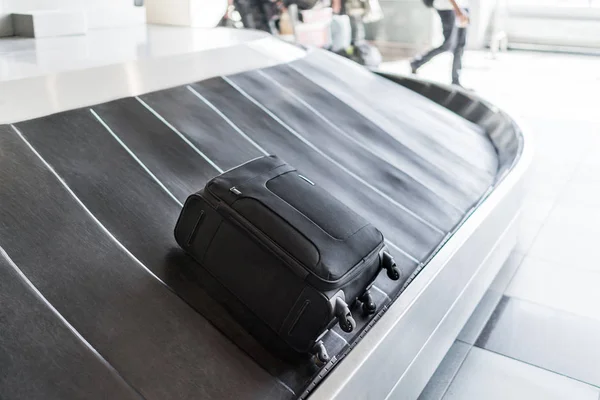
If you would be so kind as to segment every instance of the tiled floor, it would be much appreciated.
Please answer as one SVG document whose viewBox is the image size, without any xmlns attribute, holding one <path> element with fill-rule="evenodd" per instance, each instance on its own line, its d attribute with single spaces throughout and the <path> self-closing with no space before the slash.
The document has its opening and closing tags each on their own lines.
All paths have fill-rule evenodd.
<svg viewBox="0 0 600 400">
<path fill-rule="evenodd" d="M 421 395 L 420 400 L 479 399 L 600 399 L 600 209 L 600 57 L 518 52 L 501 53 L 496 61 L 480 51 L 466 54 L 463 83 L 520 118 L 520 122 L 535 136 L 535 155 L 529 179 L 529 193 L 524 203 L 521 232 L 518 243 L 512 255 L 440 366 Z M 448 82 L 450 57 L 443 56 L 419 71 L 425 78 Z M 405 72 L 409 69 L 405 61 L 385 65 L 388 69 Z"/>
</svg>

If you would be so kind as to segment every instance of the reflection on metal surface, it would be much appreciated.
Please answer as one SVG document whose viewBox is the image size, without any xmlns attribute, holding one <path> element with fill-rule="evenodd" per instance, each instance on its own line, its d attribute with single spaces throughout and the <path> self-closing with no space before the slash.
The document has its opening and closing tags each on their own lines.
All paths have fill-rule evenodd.
<svg viewBox="0 0 600 400">
<path fill-rule="evenodd" d="M 269 37 L 265 32 L 236 30 L 219 28 L 215 29 L 206 29 L 159 25 L 142 25 L 107 29 L 91 29 L 84 35 L 49 37 L 38 40 L 19 37 L 4 37 L 0 43 L 0 51 L 2 55 L 0 73 L 0 81 L 7 81 L 98 67 L 147 60 L 152 58 L 176 56 L 191 53 L 199 53 L 207 50 L 230 47 L 254 42 Z M 257 44 L 257 51 L 270 54 L 272 59 L 279 59 L 293 53 L 294 48 L 275 45 L 271 46 Z"/>
<path fill-rule="evenodd" d="M 173 53 L 163 57 L 143 57 L 132 60 L 119 60 L 118 64 L 101 65 L 93 64 L 88 68 L 69 71 L 50 72 L 45 75 L 34 74 L 23 79 L 4 80 L 0 79 L 0 123 L 11 123 L 85 106 L 90 106 L 103 102 L 129 96 L 135 96 L 150 92 L 226 74 L 232 74 L 250 69 L 266 67 L 292 61 L 304 55 L 304 51 L 289 45 L 286 51 L 276 53 L 264 51 L 271 45 L 279 47 L 278 39 L 249 32 L 245 38 L 241 32 L 239 38 L 229 38 L 221 47 L 217 45 L 207 46 L 191 52 Z M 61 65 L 65 65 L 66 61 L 62 60 Z M 251 47 L 247 42 L 254 43 Z"/>
</svg>

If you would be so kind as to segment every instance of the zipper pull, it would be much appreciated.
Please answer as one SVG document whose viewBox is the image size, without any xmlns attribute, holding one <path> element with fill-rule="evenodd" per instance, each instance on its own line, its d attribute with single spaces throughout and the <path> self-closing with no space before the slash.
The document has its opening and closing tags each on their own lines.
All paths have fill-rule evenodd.
<svg viewBox="0 0 600 400">
<path fill-rule="evenodd" d="M 230 191 L 237 196 L 241 195 L 242 194 L 241 191 L 239 191 L 235 186 L 230 188 Z"/>
<path fill-rule="evenodd" d="M 315 186 L 315 183 L 310 180 L 304 176 L 300 174 L 297 174 L 298 176 L 299 177 L 313 186 Z"/>
</svg>

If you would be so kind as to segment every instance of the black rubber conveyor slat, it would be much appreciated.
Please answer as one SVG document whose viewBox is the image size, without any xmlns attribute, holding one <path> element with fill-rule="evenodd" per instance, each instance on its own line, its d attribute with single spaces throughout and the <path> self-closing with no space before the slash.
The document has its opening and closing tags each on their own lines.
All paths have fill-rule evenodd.
<svg viewBox="0 0 600 400">
<path fill-rule="evenodd" d="M 480 128 L 420 95 L 392 82 L 371 73 L 354 63 L 336 58 L 326 52 L 313 52 L 308 57 L 288 64 L 336 96 L 379 126 L 406 146 L 443 169 L 458 171 L 457 180 L 461 181 L 466 178 L 477 177 L 485 182 L 493 182 L 498 166 L 496 150 L 488 138 L 475 131 Z"/>
<path fill-rule="evenodd" d="M 223 170 L 227 170 L 251 159 L 261 156 L 262 153 L 237 134 L 233 130 L 227 123 L 207 105 L 203 103 L 185 87 L 179 87 L 141 96 L 142 100 L 150 106 L 183 134 L 210 159 Z"/>
<path fill-rule="evenodd" d="M 143 168 L 111 134 L 108 129 L 117 134 L 125 123 L 119 115 L 113 119 L 114 126 L 104 126 L 89 109 L 80 109 L 48 117 L 21 123 L 17 125 L 34 147 L 39 147 L 43 158 L 52 165 L 78 197 L 111 233 L 136 257 L 161 280 L 245 351 L 266 370 L 285 381 L 287 385 L 301 388 L 311 376 L 310 370 L 303 374 L 285 374 L 292 368 L 271 355 L 237 324 L 214 298 L 223 298 L 223 292 L 211 276 L 195 266 L 195 262 L 183 254 L 174 240 L 173 229 L 181 207 L 153 177 L 172 175 L 171 166 L 181 162 L 189 163 L 202 158 L 195 152 L 187 154 L 190 160 L 171 160 L 166 163 L 160 161 L 164 155 L 155 158 L 150 173 Z M 146 156 L 157 155 L 162 151 L 163 142 L 147 142 L 145 148 L 147 152 Z M 170 147 L 182 141 L 174 132 L 168 140 Z M 80 170 L 93 170 L 95 175 L 81 175 Z M 223 138 L 238 134 L 232 131 L 226 131 Z M 151 115 L 143 114 L 142 119 L 153 119 Z M 198 112 L 214 112 L 199 108 Z M 117 108 L 123 100 L 114 103 Z M 206 165 L 207 171 L 212 171 L 211 167 Z"/>
<path fill-rule="evenodd" d="M 276 154 L 332 193 L 343 202 L 380 228 L 390 242 L 402 244 L 402 249 L 418 259 L 424 259 L 444 236 L 441 232 L 430 227 L 394 205 L 375 192 L 364 187 L 347 173 L 329 161 L 298 139 L 222 79 L 216 78 L 191 85 L 194 89 L 216 106 L 245 133 L 268 152 Z"/>
<path fill-rule="evenodd" d="M 175 135 L 165 134 L 164 139 L 156 141 L 150 140 L 139 144 L 142 151 L 139 157 L 150 161 L 146 165 L 154 176 L 167 178 L 174 175 L 178 176 L 177 183 L 181 186 L 193 187 L 196 178 L 191 174 L 177 175 L 177 170 L 181 168 L 180 163 L 193 165 L 202 162 L 203 158 L 196 152 L 189 153 L 179 150 L 177 158 L 164 157 L 163 146 L 170 148 L 181 141 L 174 139 Z M 291 367 L 281 363 L 274 362 L 265 356 L 264 352 L 257 351 L 256 346 L 248 346 L 240 343 L 241 339 L 248 339 L 239 333 L 233 336 L 233 340 L 252 354 L 256 361 L 292 388 L 299 390 L 309 381 L 313 373 L 310 368 Z M 135 123 L 136 126 L 145 126 L 142 121 L 132 122 L 130 113 L 113 112 L 120 109 L 127 109 L 129 98 L 94 107 L 99 116 L 111 126 L 107 127 L 119 135 L 124 134 L 123 142 L 134 143 L 136 147 L 128 146 L 134 153 L 138 153 L 138 143 L 129 141 L 129 135 L 140 135 L 123 128 Z M 196 306 L 201 313 L 231 336 L 233 326 L 224 326 L 222 316 L 208 307 L 200 307 L 195 296 L 188 296 L 189 292 L 199 289 L 193 287 L 183 290 L 183 282 L 175 282 L 172 278 L 167 282 L 181 295 Z M 374 295 L 380 306 L 387 303 L 386 294 L 392 296 L 401 288 L 401 284 L 390 280 L 382 275 L 377 284 L 382 288 L 383 292 L 375 290 Z M 416 264 L 394 248 L 389 249 L 396 258 L 398 266 L 403 272 L 403 276 L 408 276 L 415 269 Z M 336 334 L 327 334 L 323 339 L 332 355 L 336 353 L 340 347 L 346 345 Z M 368 320 L 357 316 L 358 327 L 351 335 L 343 334 L 349 340 L 359 333 L 361 328 Z M 241 135 L 227 129 L 219 134 L 228 140 L 229 135 Z M 171 182 L 166 180 L 162 182 L 167 189 L 171 188 Z M 204 112 L 203 108 L 199 106 L 197 113 Z M 108 115 L 112 115 L 110 119 L 104 118 Z M 206 298 L 202 303 L 208 303 Z M 134 109 L 136 104 L 131 104 Z M 311 360 L 306 360 L 309 365 Z M 203 102 L 199 99 L 199 105 Z M 185 159 L 180 158 L 185 155 Z"/>
<path fill-rule="evenodd" d="M 286 88 L 283 94 L 287 99 L 289 93 L 299 98 L 314 110 L 322 115 L 336 127 L 338 132 L 342 132 L 368 149 L 373 163 L 380 163 L 379 157 L 414 178 L 451 203 L 464 210 L 470 208 L 474 202 L 489 185 L 489 178 L 480 179 L 475 176 L 462 174 L 461 164 L 449 170 L 440 168 L 432 160 L 424 158 L 384 131 L 380 127 L 320 86 L 310 80 L 288 65 L 280 65 L 260 71 L 262 75 Z M 455 184 L 460 180 L 461 185 Z"/>
<path fill-rule="evenodd" d="M 281 89 L 258 72 L 245 72 L 228 78 L 237 86 L 287 125 L 302 137 L 328 156 L 360 178 L 370 186 L 389 198 L 389 201 L 403 206 L 434 226 L 445 231 L 452 229 L 461 219 L 465 210 L 460 211 L 447 201 L 401 170 L 375 157 L 356 144 L 342 135 L 291 96 L 280 95 Z M 365 185 L 356 180 L 355 187 L 361 191 Z M 334 113 L 338 111 L 328 108 L 323 112 Z M 364 190 L 374 190 L 365 187 Z M 368 131 L 363 135 L 369 135 Z"/>
<path fill-rule="evenodd" d="M 159 120 L 135 98 L 127 98 L 94 106 L 93 109 L 108 126 L 141 161 L 171 192 L 179 201 L 184 202 L 188 195 L 201 189 L 210 178 L 218 175 L 218 171 L 166 125 Z"/>
<path fill-rule="evenodd" d="M 0 398 L 17 400 L 44 399 L 52 400 L 73 399 L 137 399 L 141 398 L 106 361 L 89 349 L 84 343 L 35 291 L 19 273 L 18 268 L 0 247 Z M 0 128 L 0 134 L 4 134 L 4 130 Z"/>
<path fill-rule="evenodd" d="M 149 399 L 245 398 L 286 399 L 292 394 L 271 377 L 200 315 L 156 279 L 117 244 L 84 209 L 16 133 L 3 125 L 0 137 L 0 180 L 4 189 L 0 192 L 0 243 L 23 272 L 57 310 L 136 390 Z M 88 161 L 83 163 L 87 152 L 96 155 L 89 160 L 105 159 L 105 163 L 118 162 L 120 155 L 100 146 L 101 142 L 116 143 L 107 133 L 93 143 L 85 133 L 90 129 L 89 110 L 79 110 L 21 124 L 24 133 L 30 127 L 29 136 L 57 170 L 72 171 L 71 179 L 88 182 L 83 191 L 98 185 L 106 192 L 124 193 L 127 185 L 136 190 L 140 185 L 117 168 L 111 174 Z M 86 199 L 89 205 L 94 205 L 122 219 L 129 217 L 111 208 L 101 190 L 97 190 Z M 142 243 L 154 234 L 149 226 L 144 237 L 138 238 Z M 152 197 L 147 197 L 146 202 L 159 207 Z M 66 155 L 74 155 L 82 149 L 80 156 L 70 159 Z M 156 214 L 170 213 L 157 207 Z M 112 182 L 113 186 L 102 186 L 102 182 Z M 84 118 L 76 113 L 86 113 Z"/>
</svg>

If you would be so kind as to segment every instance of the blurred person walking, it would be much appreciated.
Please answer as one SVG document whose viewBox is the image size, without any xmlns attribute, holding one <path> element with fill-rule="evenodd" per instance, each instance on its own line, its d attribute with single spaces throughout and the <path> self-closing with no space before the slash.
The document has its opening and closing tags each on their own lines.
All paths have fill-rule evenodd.
<svg viewBox="0 0 600 400">
<path fill-rule="evenodd" d="M 468 0 L 423 0 L 428 7 L 436 8 L 442 24 L 444 39 L 442 45 L 414 58 L 410 63 L 412 73 L 415 74 L 419 68 L 439 54 L 449 51 L 453 53 L 452 76 L 452 83 L 460 86 L 460 75 L 462 67 L 462 59 L 466 43 L 467 27 L 469 23 L 468 8 Z"/>
</svg>

